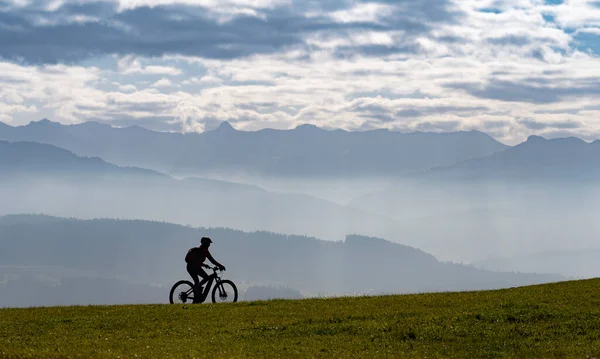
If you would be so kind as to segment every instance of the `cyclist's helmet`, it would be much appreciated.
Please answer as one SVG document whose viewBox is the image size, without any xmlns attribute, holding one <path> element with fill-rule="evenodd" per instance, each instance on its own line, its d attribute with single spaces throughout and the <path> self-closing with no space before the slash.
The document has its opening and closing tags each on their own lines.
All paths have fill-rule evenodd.
<svg viewBox="0 0 600 359">
<path fill-rule="evenodd" d="M 212 240 L 208 237 L 202 237 L 201 239 L 201 243 L 202 245 L 206 245 L 212 243 Z"/>
</svg>

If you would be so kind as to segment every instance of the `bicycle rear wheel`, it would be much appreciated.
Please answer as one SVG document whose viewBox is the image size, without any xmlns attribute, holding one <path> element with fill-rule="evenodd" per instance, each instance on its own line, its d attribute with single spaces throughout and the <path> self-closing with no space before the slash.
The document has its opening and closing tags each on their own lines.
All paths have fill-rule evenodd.
<svg viewBox="0 0 600 359">
<path fill-rule="evenodd" d="M 170 292 L 169 299 L 171 304 L 179 303 L 183 304 L 188 303 L 194 303 L 194 285 L 189 281 L 185 280 L 181 280 L 174 284 Z"/>
<path fill-rule="evenodd" d="M 237 288 L 233 282 L 229 280 L 223 280 L 216 284 L 212 291 L 212 302 L 214 303 L 237 302 L 238 296 L 238 292 Z"/>
</svg>

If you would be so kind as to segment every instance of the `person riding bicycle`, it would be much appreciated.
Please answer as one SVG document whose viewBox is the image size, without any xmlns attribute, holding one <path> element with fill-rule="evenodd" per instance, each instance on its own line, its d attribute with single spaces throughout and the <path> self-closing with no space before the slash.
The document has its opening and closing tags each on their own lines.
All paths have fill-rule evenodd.
<svg viewBox="0 0 600 359">
<path fill-rule="evenodd" d="M 202 285 L 208 280 L 208 274 L 201 268 L 204 266 L 204 262 L 207 258 L 216 266 L 221 270 L 225 271 L 225 267 L 213 258 L 208 249 L 213 241 L 208 237 L 201 237 L 201 246 L 191 248 L 186 255 L 185 260 L 187 264 L 187 270 L 194 281 L 194 284 L 201 294 L 202 290 Z M 202 281 L 200 283 L 198 276 L 202 277 Z"/>
</svg>

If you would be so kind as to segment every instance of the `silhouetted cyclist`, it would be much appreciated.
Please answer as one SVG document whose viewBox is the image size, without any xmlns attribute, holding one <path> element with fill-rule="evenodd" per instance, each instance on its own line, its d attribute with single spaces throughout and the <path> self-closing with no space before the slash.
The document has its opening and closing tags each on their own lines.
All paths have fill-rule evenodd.
<svg viewBox="0 0 600 359">
<path fill-rule="evenodd" d="M 208 249 L 212 241 L 209 237 L 201 237 L 201 246 L 191 248 L 188 252 L 185 258 L 187 265 L 187 270 L 194 281 L 195 287 L 199 290 L 198 293 L 202 293 L 202 285 L 207 281 L 208 275 L 202 267 L 204 262 L 207 258 L 216 266 L 221 270 L 225 270 L 225 267 L 213 258 Z M 200 283 L 198 276 L 202 277 L 202 281 Z"/>
</svg>

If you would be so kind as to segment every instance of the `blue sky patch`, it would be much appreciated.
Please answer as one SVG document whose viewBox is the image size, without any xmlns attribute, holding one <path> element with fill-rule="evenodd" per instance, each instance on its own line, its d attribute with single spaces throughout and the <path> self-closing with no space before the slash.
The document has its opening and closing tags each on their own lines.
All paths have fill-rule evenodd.
<svg viewBox="0 0 600 359">
<path fill-rule="evenodd" d="M 502 13 L 502 11 L 496 8 L 483 8 L 478 11 L 485 13 L 491 13 L 498 14 Z"/>
<path fill-rule="evenodd" d="M 544 14 L 542 15 L 544 19 L 546 22 L 550 22 L 554 23 L 555 21 L 555 16 L 550 14 Z"/>
<path fill-rule="evenodd" d="M 600 35 L 588 33 L 580 33 L 573 37 L 575 41 L 579 50 L 587 52 L 589 50 L 593 51 L 596 55 L 600 55 Z"/>
</svg>

